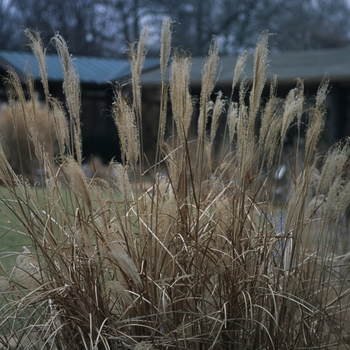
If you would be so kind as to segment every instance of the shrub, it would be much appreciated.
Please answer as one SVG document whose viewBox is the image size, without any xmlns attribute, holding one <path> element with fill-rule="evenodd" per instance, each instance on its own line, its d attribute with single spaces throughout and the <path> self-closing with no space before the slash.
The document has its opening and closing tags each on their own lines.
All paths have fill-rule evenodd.
<svg viewBox="0 0 350 350">
<path fill-rule="evenodd" d="M 131 46 L 133 100 L 129 102 L 116 86 L 112 110 L 120 136 L 122 164 L 110 163 L 110 181 L 85 177 L 81 165 L 79 118 L 79 84 L 65 43 L 58 34 L 53 39 L 59 52 L 65 74 L 64 88 L 73 129 L 68 138 L 60 107 L 47 91 L 47 102 L 53 114 L 60 148 L 58 172 L 51 152 L 41 142 L 34 142 L 46 188 L 36 188 L 17 175 L 1 151 L 0 172 L 3 183 L 12 196 L 3 201 L 20 219 L 20 229 L 33 243 L 17 257 L 17 265 L 1 280 L 2 300 L 0 341 L 6 346 L 12 341 L 18 348 L 93 349 L 154 349 L 158 348 L 227 349 L 265 349 L 346 348 L 349 341 L 348 312 L 349 292 L 347 255 L 340 255 L 337 244 L 344 213 L 348 206 L 350 185 L 347 167 L 350 149 L 348 140 L 336 146 L 322 159 L 317 152 L 317 143 L 324 124 L 328 79 L 321 83 L 313 108 L 303 111 L 303 85 L 300 80 L 284 101 L 276 98 L 276 79 L 272 79 L 270 98 L 263 107 L 260 102 L 266 76 L 268 34 L 261 35 L 255 54 L 254 77 L 250 90 L 245 79 L 240 82 L 238 102 L 218 94 L 215 103 L 210 102 L 216 76 L 218 50 L 214 39 L 203 68 L 202 90 L 199 99 L 198 139 L 195 150 L 188 141 L 189 122 L 192 117 L 194 100 L 189 91 L 190 58 L 177 55 L 172 57 L 170 86 L 164 82 L 170 53 L 171 23 L 165 19 L 162 34 L 161 62 L 162 86 L 156 164 L 146 170 L 142 157 L 141 109 L 140 76 L 145 52 L 146 30 L 142 32 L 139 42 Z M 301 125 L 301 114 L 307 112 L 304 152 L 296 143 L 288 195 L 283 203 L 276 200 L 278 180 L 274 175 L 284 162 L 283 141 L 291 124 Z M 220 155 L 215 155 L 217 166 L 212 165 L 216 121 L 227 106 L 227 145 Z M 176 133 L 169 144 L 163 139 L 169 94 Z M 26 32 L 40 63 L 45 59 L 39 36 Z M 239 57 L 234 75 L 232 91 L 240 79 L 247 55 Z M 212 119 L 210 135 L 205 131 L 209 115 Z M 255 133 L 256 119 L 261 116 L 260 133 Z M 151 188 L 145 188 L 144 183 L 149 177 L 153 180 Z"/>
<path fill-rule="evenodd" d="M 23 101 L 11 101 L 11 103 L 3 104 L 0 110 L 0 121 L 1 143 L 4 152 L 9 163 L 16 174 L 21 175 L 33 181 L 38 177 L 40 168 L 39 162 L 36 155 L 32 139 L 34 137 L 54 154 L 58 151 L 57 146 L 57 140 L 54 133 L 54 121 L 50 119 L 50 114 L 48 108 L 33 96 L 33 100 Z M 34 130 L 37 134 L 33 135 Z"/>
</svg>

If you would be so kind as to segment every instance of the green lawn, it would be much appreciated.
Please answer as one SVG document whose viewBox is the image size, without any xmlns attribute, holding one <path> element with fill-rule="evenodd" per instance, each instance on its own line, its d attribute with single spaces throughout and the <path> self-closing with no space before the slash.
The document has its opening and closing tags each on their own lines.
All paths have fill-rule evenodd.
<svg viewBox="0 0 350 350">
<path fill-rule="evenodd" d="M 12 197 L 10 192 L 4 187 L 0 186 L 0 263 L 6 271 L 10 273 L 16 263 L 16 258 L 19 252 L 23 252 L 23 245 L 30 249 L 31 247 L 31 242 L 24 231 L 24 228 L 20 221 L 5 203 L 11 204 Z M 74 213 L 77 206 L 77 198 L 71 194 L 68 188 L 61 188 L 61 193 L 63 197 L 63 201 L 66 209 L 72 213 Z M 46 189 L 41 187 L 37 187 L 35 196 L 42 208 L 46 207 L 47 203 L 44 202 L 48 200 Z M 4 271 L 0 267 L 0 276 L 4 276 Z M 106 192 L 106 197 L 109 195 Z"/>
<path fill-rule="evenodd" d="M 16 217 L 14 213 L 12 213 L 5 203 L 6 201 L 11 199 L 11 196 L 8 190 L 1 186 L 0 191 L 0 261 L 4 268 L 9 272 L 15 266 L 15 262 L 17 253 L 23 251 L 23 246 L 30 244 L 28 237 L 26 237 L 23 231 L 23 228 L 19 221 Z M 4 271 L 0 270 L 0 275 L 4 275 Z"/>
</svg>

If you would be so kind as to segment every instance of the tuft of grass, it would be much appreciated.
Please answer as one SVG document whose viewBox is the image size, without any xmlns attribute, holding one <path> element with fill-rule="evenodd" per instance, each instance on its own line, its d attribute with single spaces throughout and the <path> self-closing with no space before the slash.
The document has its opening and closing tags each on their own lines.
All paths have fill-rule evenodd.
<svg viewBox="0 0 350 350">
<path fill-rule="evenodd" d="M 0 122 L 1 142 L 2 150 L 13 170 L 17 174 L 21 174 L 32 182 L 37 181 L 40 173 L 40 164 L 37 153 L 40 152 L 40 145 L 45 144 L 51 155 L 55 155 L 58 151 L 57 141 L 54 129 L 54 122 L 48 118 L 49 111 L 44 104 L 40 102 L 32 95 L 33 99 L 21 101 L 13 95 L 18 93 L 13 91 L 7 95 L 12 96 L 8 104 L 3 104 L 0 110 Z M 15 84 L 17 89 L 21 88 L 18 81 L 16 81 L 13 75 L 17 73 L 10 71 L 7 79 L 11 79 Z"/>
<path fill-rule="evenodd" d="M 39 164 L 42 187 L 33 184 L 17 173 L 0 148 L 0 174 L 3 185 L 4 203 L 16 219 L 16 228 L 25 235 L 30 243 L 16 259 L 16 265 L 0 281 L 0 344 L 5 348 L 13 346 L 19 349 L 185 349 L 290 349 L 321 348 L 344 349 L 349 346 L 349 248 L 347 237 L 350 182 L 348 164 L 350 153 L 349 140 L 337 144 L 323 157 L 318 153 L 317 144 L 324 126 L 328 79 L 321 83 L 314 106 L 305 110 L 302 80 L 283 101 L 276 96 L 277 78 L 272 79 L 269 98 L 263 106 L 261 96 L 266 79 L 268 33 L 263 34 L 256 47 L 253 82 L 241 79 L 237 101 L 234 92 L 228 99 L 218 93 L 215 103 L 210 100 L 215 87 L 218 50 L 214 40 L 203 68 L 202 92 L 199 100 L 198 141 L 191 143 L 188 126 L 193 114 L 195 101 L 189 90 L 191 59 L 175 51 L 170 67 L 171 79 L 169 87 L 164 79 L 170 54 L 171 22 L 167 19 L 163 24 L 161 59 L 162 80 L 158 140 L 155 165 L 146 170 L 143 154 L 140 75 L 145 53 L 146 29 L 142 33 L 138 45 L 131 45 L 131 54 L 133 95 L 130 101 L 116 85 L 112 111 L 120 137 L 122 163 L 111 162 L 108 179 L 86 178 L 81 167 L 81 136 L 79 126 L 79 90 L 78 77 L 63 38 L 57 35 L 53 40 L 57 47 L 65 74 L 64 88 L 67 110 L 46 91 L 47 118 L 53 123 L 59 146 L 57 157 L 47 143 L 39 142 L 39 124 L 32 123 L 28 134 L 32 139 Z M 10 73 L 7 82 L 13 101 L 18 100 L 24 110 L 27 102 L 14 74 Z M 299 138 L 292 153 L 285 155 L 284 138 L 293 123 L 297 124 Z M 220 153 L 215 150 L 218 119 L 224 115 L 228 119 Z M 45 61 L 39 35 L 27 32 L 33 50 L 41 63 Z M 171 107 L 174 134 L 169 144 L 164 138 L 165 119 Z M 247 58 L 245 52 L 238 60 L 231 89 L 236 89 Z M 287 165 L 288 169 L 283 189 L 283 197 L 279 195 L 281 169 Z M 43 85 L 47 86 L 46 74 L 42 72 Z M 144 186 L 146 178 L 153 180 L 150 186 Z M 302 134 L 301 123 L 306 123 L 306 133 Z M 207 132 L 208 119 L 211 118 L 211 130 Z"/>
</svg>

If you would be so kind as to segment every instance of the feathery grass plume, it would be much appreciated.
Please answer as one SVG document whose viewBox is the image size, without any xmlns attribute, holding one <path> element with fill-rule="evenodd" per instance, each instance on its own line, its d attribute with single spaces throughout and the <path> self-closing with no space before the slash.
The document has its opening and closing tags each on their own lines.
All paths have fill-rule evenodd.
<svg viewBox="0 0 350 350">
<path fill-rule="evenodd" d="M 241 83 L 239 95 L 239 101 L 240 107 L 239 118 L 237 126 L 237 153 L 239 160 L 241 163 L 241 172 L 240 177 L 241 185 L 245 188 L 246 179 L 247 175 L 249 177 L 253 176 L 253 166 L 255 154 L 256 132 L 256 120 L 261 102 L 261 96 L 266 79 L 266 73 L 268 50 L 268 39 L 269 35 L 266 31 L 259 39 L 256 48 L 254 56 L 254 64 L 253 81 L 249 99 L 249 107 L 245 106 L 245 100 L 247 92 L 247 88 L 245 78 Z"/>
<path fill-rule="evenodd" d="M 88 183 L 88 181 L 81 166 L 80 166 L 76 160 L 71 157 L 66 157 L 65 162 L 63 165 L 62 170 L 64 176 L 67 184 L 77 197 L 82 199 L 87 206 L 91 214 L 93 211 L 92 206 L 91 189 Z"/>
<path fill-rule="evenodd" d="M 160 65 L 162 80 L 163 83 L 165 79 L 165 77 L 166 69 L 168 65 L 170 55 L 171 51 L 171 46 L 172 32 L 171 25 L 172 27 L 172 22 L 169 18 L 165 18 L 162 23 L 161 38 L 160 43 L 161 41 L 160 61 Z"/>
<path fill-rule="evenodd" d="M 119 190 L 122 197 L 125 202 L 130 202 L 134 199 L 133 194 L 132 186 L 131 185 L 128 174 L 128 168 L 118 163 L 111 163 L 112 172 L 116 187 Z"/>
<path fill-rule="evenodd" d="M 157 143 L 159 147 L 157 148 L 159 153 L 159 149 L 161 149 L 164 139 L 167 115 L 168 99 L 169 86 L 166 84 L 162 83 L 160 103 L 160 110 L 159 125 L 158 132 Z M 158 162 L 158 156 L 157 154 L 156 159 Z"/>
<path fill-rule="evenodd" d="M 131 72 L 131 79 L 133 98 L 133 102 L 132 106 L 134 114 L 136 119 L 137 131 L 139 135 L 140 143 L 140 155 L 141 169 L 143 169 L 143 145 L 142 122 L 142 112 L 141 89 L 140 79 L 141 75 L 143 66 L 147 51 L 146 44 L 148 37 L 148 29 L 145 25 L 142 29 L 139 39 L 137 43 L 137 51 L 135 48 L 136 42 L 132 43 L 130 46 Z"/>
<path fill-rule="evenodd" d="M 296 99 L 299 100 L 299 107 L 297 111 L 297 119 L 298 133 L 300 132 L 300 128 L 302 119 L 304 103 L 304 82 L 299 77 L 297 80 L 297 87 L 296 85 L 297 92 Z"/>
<path fill-rule="evenodd" d="M 161 76 L 161 80 L 162 84 L 160 98 L 160 112 L 158 130 L 158 138 L 157 136 L 158 143 L 156 159 L 156 163 L 158 161 L 159 153 L 162 147 L 165 131 L 167 113 L 168 95 L 169 86 L 165 83 L 165 76 L 170 56 L 171 50 L 172 28 L 172 22 L 169 18 L 165 18 L 162 23 L 161 38 L 160 62 Z"/>
<path fill-rule="evenodd" d="M 343 255 L 348 253 L 350 249 L 350 239 L 348 234 L 349 220 L 350 195 L 350 180 L 346 179 L 341 191 L 338 196 L 337 206 L 333 208 L 334 212 L 334 216 L 338 219 L 339 223 L 337 226 L 338 227 L 337 238 L 337 249 L 338 247 L 337 253 Z"/>
<path fill-rule="evenodd" d="M 293 232 L 294 224 L 298 224 L 302 223 L 303 215 L 310 200 L 312 195 L 312 188 L 317 181 L 318 173 L 314 163 L 308 165 L 308 167 L 304 168 L 295 181 L 295 184 L 290 198 L 287 203 L 286 221 L 285 228 L 286 232 Z M 306 199 L 309 198 L 309 200 Z"/>
<path fill-rule="evenodd" d="M 331 147 L 323 161 L 322 169 L 318 183 L 316 192 L 322 194 L 326 194 L 329 187 L 339 175 L 343 173 L 349 161 L 350 153 L 350 140 L 346 139 L 343 143 L 336 144 Z"/>
<path fill-rule="evenodd" d="M 157 225 L 157 229 L 158 235 L 164 243 L 168 243 L 170 245 L 173 238 L 174 224 L 175 224 L 173 219 L 174 209 L 177 205 L 175 194 L 168 177 L 162 176 L 159 180 L 157 184 L 157 194 L 159 199 L 158 202 L 158 206 L 162 206 L 156 210 L 159 216 Z M 160 262 L 161 260 L 160 258 L 164 253 L 161 249 L 158 257 Z"/>
<path fill-rule="evenodd" d="M 310 163 L 314 155 L 318 141 L 324 128 L 325 122 L 325 116 L 326 110 L 325 105 L 328 92 L 329 83 L 329 79 L 326 75 L 322 81 L 319 87 L 316 97 L 316 102 L 315 107 L 310 110 L 308 116 L 308 126 L 306 135 L 305 148 L 306 149 L 305 160 L 306 163 Z"/>
<path fill-rule="evenodd" d="M 281 129 L 283 120 L 282 115 L 283 107 L 280 101 L 275 101 L 274 111 L 270 120 L 270 128 L 269 128 L 265 139 L 264 146 L 265 151 L 267 154 L 267 163 L 268 167 L 272 166 L 275 159 L 277 150 L 281 150 L 283 146 L 283 142 L 280 138 Z M 263 123 L 267 125 L 267 119 Z M 280 147 L 277 146 L 280 145 Z"/>
<path fill-rule="evenodd" d="M 135 118 L 135 111 L 122 94 L 122 92 L 115 89 L 114 97 L 114 101 L 112 107 L 112 114 L 116 125 L 118 130 L 119 135 L 122 159 L 123 163 L 131 166 L 135 169 L 139 158 L 139 154 L 140 142 L 138 130 L 137 125 Z"/>
<path fill-rule="evenodd" d="M 191 60 L 190 57 L 182 57 L 176 54 L 171 64 L 170 90 L 170 94 L 172 106 L 173 117 L 175 121 L 178 136 L 183 147 L 187 141 L 189 129 L 193 110 L 192 102 L 192 98 L 189 91 L 190 79 Z"/>
<path fill-rule="evenodd" d="M 252 127 L 252 122 L 250 118 L 251 114 L 250 111 L 250 107 L 246 106 L 245 101 L 246 94 L 248 89 L 246 80 L 243 80 L 240 85 L 239 106 L 239 115 L 237 125 L 237 139 L 236 146 L 237 144 L 236 154 L 240 167 L 239 166 L 240 173 L 239 178 L 240 184 L 244 189 L 245 185 L 247 176 L 252 176 L 252 169 L 256 153 L 255 152 L 255 134 L 254 127 Z"/>
<path fill-rule="evenodd" d="M 238 120 L 238 113 L 239 109 L 238 104 L 239 103 L 231 102 L 229 104 L 227 115 L 227 120 L 229 135 L 229 141 L 231 145 L 233 144 L 236 128 L 236 127 Z"/>
<path fill-rule="evenodd" d="M 40 166 L 49 174 L 51 173 L 50 166 L 53 162 L 49 161 L 49 158 L 55 156 L 57 152 L 57 139 L 53 131 L 54 121 L 50 119 L 52 117 L 50 108 L 47 102 L 44 107 L 44 105 L 38 102 L 35 94 L 34 83 L 34 79 L 30 69 L 27 69 L 26 78 L 26 82 L 29 98 L 29 102 L 33 105 L 29 109 L 30 113 L 28 119 L 29 135 L 33 143 L 36 156 L 40 162 Z M 46 111 L 46 117 L 42 118 L 42 116 Z"/>
<path fill-rule="evenodd" d="M 49 91 L 49 87 L 47 73 L 46 58 L 45 53 L 46 55 L 46 50 L 44 46 L 41 38 L 39 33 L 35 31 L 29 29 L 25 29 L 25 34 L 29 40 L 29 45 L 37 60 L 39 64 L 39 68 L 41 77 L 41 81 L 43 86 L 45 97 L 47 100 L 49 96 L 50 95 Z"/>
<path fill-rule="evenodd" d="M 139 289 L 142 289 L 142 282 L 138 271 L 133 260 L 130 257 L 122 246 L 117 242 L 110 242 L 106 247 L 108 253 L 110 257 L 119 267 L 135 284 Z M 127 280 L 124 282 L 128 282 Z"/>
<path fill-rule="evenodd" d="M 212 167 L 212 154 L 214 142 L 216 135 L 219 123 L 219 119 L 224 111 L 226 102 L 223 98 L 221 90 L 217 96 L 215 103 L 210 107 L 208 108 L 208 112 L 210 112 L 210 108 L 212 108 L 212 117 L 210 133 L 206 146 L 206 150 L 209 167 Z"/>
<path fill-rule="evenodd" d="M 281 101 L 277 99 L 277 76 L 273 75 L 271 79 L 270 86 L 270 93 L 269 98 L 263 109 L 261 119 L 261 126 L 259 130 L 260 133 L 259 138 L 259 147 L 263 147 L 266 137 L 272 124 L 273 119 L 276 114 L 276 107 L 281 104 Z"/>
<path fill-rule="evenodd" d="M 304 101 L 303 96 L 303 86 L 301 81 L 299 79 L 298 86 L 294 89 L 290 90 L 286 98 L 284 106 L 284 110 L 282 118 L 281 138 L 281 142 L 283 142 L 285 138 L 290 125 L 295 118 L 297 118 L 297 123 L 298 127 L 300 127 L 302 111 Z"/>
<path fill-rule="evenodd" d="M 161 83 L 160 106 L 160 112 L 159 116 L 158 129 L 157 142 L 155 164 L 156 164 L 155 171 L 156 175 L 158 173 L 157 168 L 158 164 L 160 168 L 160 163 L 158 163 L 163 146 L 167 116 L 168 101 L 169 85 L 165 83 L 165 76 L 169 61 L 171 50 L 172 29 L 171 28 L 172 23 L 169 18 L 165 18 L 162 23 L 161 38 L 160 62 L 161 76 Z M 159 194 L 153 191 L 152 195 L 152 199 L 150 207 L 153 213 L 155 202 L 155 196 Z M 153 187 L 160 185 L 156 183 L 159 179 L 156 177 L 154 177 L 153 182 Z M 157 221 L 159 215 L 155 215 L 155 220 Z M 150 241 L 150 248 L 152 251 L 152 241 Z M 150 225 L 152 230 L 153 224 L 151 221 Z M 153 220 L 153 215 L 150 219 Z"/>
<path fill-rule="evenodd" d="M 344 214 L 344 211 L 340 211 L 345 208 L 340 208 L 339 205 L 339 200 L 340 192 L 341 194 L 344 190 L 344 179 L 343 179 L 339 176 L 337 176 L 335 180 L 330 184 L 326 199 L 325 208 L 325 215 L 324 213 L 325 220 L 328 220 L 332 222 L 337 223 L 342 215 Z"/>
<path fill-rule="evenodd" d="M 244 182 L 247 175 L 252 172 L 253 161 L 254 157 L 255 141 L 256 137 L 255 130 L 256 119 L 260 105 L 261 96 L 266 79 L 266 71 L 268 51 L 268 40 L 269 34 L 266 32 L 259 38 L 254 55 L 254 63 L 253 82 L 249 100 L 249 108 L 246 108 L 244 102 L 247 92 L 244 80 L 241 83 L 239 104 L 240 102 L 240 107 L 239 120 L 237 130 L 237 138 L 238 152 L 242 165 L 241 174 L 240 179 Z"/>
<path fill-rule="evenodd" d="M 54 125 L 57 141 L 58 139 L 59 152 L 61 159 L 64 156 L 67 144 L 69 147 L 69 134 L 68 125 L 64 110 L 62 104 L 58 100 L 54 98 L 50 98 L 49 102 L 53 119 L 54 119 Z"/>
<path fill-rule="evenodd" d="M 253 122 L 259 109 L 261 96 L 264 86 L 266 79 L 266 73 L 268 54 L 268 43 L 269 33 L 265 32 L 258 40 L 255 52 L 254 59 L 254 76 L 252 89 L 250 93 L 250 104 L 249 119 Z"/>
<path fill-rule="evenodd" d="M 13 183 L 13 182 L 17 177 L 16 173 L 13 170 L 13 169 L 8 160 L 1 144 L 0 142 L 0 179 L 1 183 L 5 185 L 9 189 Z"/>
<path fill-rule="evenodd" d="M 325 220 L 329 220 L 338 224 L 341 218 L 345 213 L 350 201 L 347 196 L 349 186 L 348 165 L 350 154 L 350 143 L 348 138 L 345 141 L 334 146 L 328 153 L 324 162 L 320 176 L 318 181 L 316 193 L 319 194 L 324 195 L 326 199 L 325 208 L 325 215 L 324 213 Z"/>
<path fill-rule="evenodd" d="M 173 119 L 176 125 L 177 135 L 181 143 L 177 148 L 178 158 L 176 162 L 180 169 L 178 180 L 178 182 L 174 182 L 175 178 L 172 181 L 172 185 L 177 187 L 176 191 L 177 193 L 178 208 L 182 212 L 180 220 L 182 228 L 181 229 L 182 232 L 186 230 L 185 226 L 187 225 L 186 219 L 187 211 L 188 188 L 187 167 L 187 162 L 189 162 L 188 135 L 189 128 L 193 111 L 192 98 L 189 91 L 189 79 L 190 75 L 191 61 L 189 57 L 180 57 L 176 53 L 171 65 L 170 95 L 173 114 Z"/>
<path fill-rule="evenodd" d="M 30 100 L 35 104 L 36 98 L 35 85 L 34 78 L 32 72 L 32 70 L 28 63 L 27 63 L 24 70 L 25 80 L 28 98 Z"/>
<path fill-rule="evenodd" d="M 26 103 L 26 100 L 25 93 L 24 93 L 22 85 L 17 73 L 11 68 L 9 68 L 7 72 L 7 76 L 4 79 L 4 83 L 6 90 L 7 95 L 8 97 L 8 101 L 10 105 L 18 101 L 19 102 L 23 105 L 27 104 Z"/>
<path fill-rule="evenodd" d="M 219 91 L 212 111 L 212 120 L 210 134 L 210 143 L 212 147 L 217 131 L 220 117 L 224 110 L 226 102 L 223 98 L 222 93 L 223 92 Z"/>
<path fill-rule="evenodd" d="M 133 107 L 138 117 L 141 117 L 141 91 L 140 78 L 142 71 L 143 66 L 147 51 L 146 44 L 148 37 L 148 28 L 143 26 L 139 39 L 137 43 L 137 51 L 135 48 L 136 42 L 132 43 L 130 46 L 131 70 L 132 76 L 131 83 L 132 81 L 133 95 Z"/>
<path fill-rule="evenodd" d="M 210 44 L 208 55 L 204 63 L 202 71 L 202 75 L 201 90 L 199 107 L 198 128 L 198 135 L 196 157 L 196 169 L 203 169 L 206 135 L 206 131 L 208 116 L 208 104 L 215 85 L 217 70 L 218 63 L 219 59 L 218 54 L 218 44 L 216 38 L 213 38 Z M 197 185 L 201 188 L 199 184 L 202 182 L 203 175 L 203 171 L 197 171 L 196 178 Z M 200 198 L 200 190 L 198 194 Z"/>
<path fill-rule="evenodd" d="M 227 123 L 229 134 L 229 139 L 231 145 L 233 142 L 236 127 L 238 119 L 238 104 L 234 102 L 230 102 L 227 114 Z M 238 58 L 235 69 L 232 84 L 230 101 L 232 101 L 234 91 L 237 84 L 244 71 L 249 55 L 249 51 L 244 51 Z"/>
<path fill-rule="evenodd" d="M 333 209 L 337 211 L 336 212 L 335 217 L 337 218 L 346 215 L 346 211 L 349 207 L 350 201 L 350 194 L 349 196 L 350 190 L 350 182 L 347 178 L 344 184 L 343 183 L 342 190 L 338 193 L 338 197 L 337 206 L 333 207 Z M 348 251 L 350 247 L 348 246 L 343 248 L 347 250 L 345 251 Z"/>
<path fill-rule="evenodd" d="M 201 92 L 200 99 L 200 112 L 198 122 L 198 149 L 201 149 L 205 140 L 206 134 L 206 129 L 208 114 L 207 108 L 207 104 L 209 100 L 215 85 L 218 61 L 218 48 L 217 39 L 213 38 L 210 45 L 209 52 L 203 67 L 202 74 Z"/>
<path fill-rule="evenodd" d="M 267 166 L 268 169 L 272 169 L 274 166 L 276 170 L 281 165 L 284 141 L 281 137 L 281 133 L 283 121 L 283 113 L 284 101 L 277 97 L 277 76 L 273 76 L 270 85 L 270 96 L 261 114 L 261 122 L 259 132 L 259 148 L 262 155 L 261 167 Z"/>
<path fill-rule="evenodd" d="M 29 45 L 32 51 L 36 57 L 39 64 L 40 75 L 41 77 L 41 82 L 43 86 L 47 111 L 48 109 L 47 118 L 50 119 L 52 115 L 48 112 L 50 107 L 49 102 L 50 98 L 48 80 L 46 66 L 46 56 L 45 58 L 46 51 L 39 33 L 37 32 L 26 29 L 25 32 L 26 35 L 29 40 Z M 34 79 L 32 75 L 31 68 L 27 64 L 25 71 L 25 78 L 28 92 L 29 100 L 31 100 L 33 104 L 33 110 L 35 110 L 35 106 L 36 98 L 34 84 Z M 49 146 L 54 144 L 55 140 L 52 139 L 50 143 L 46 145 L 47 153 L 53 154 L 55 150 L 52 147 L 50 150 Z M 47 131 L 51 138 L 53 136 L 51 128 L 52 127 L 52 122 L 51 121 L 47 123 L 48 128 Z"/>
<path fill-rule="evenodd" d="M 133 300 L 130 294 L 127 289 L 126 285 L 119 281 L 108 281 L 106 285 L 106 292 L 112 299 L 113 297 L 113 303 L 116 303 L 116 299 L 121 298 L 128 304 L 131 305 Z"/>
<path fill-rule="evenodd" d="M 37 107 L 36 109 L 36 104 L 34 100 L 26 104 L 26 110 L 24 111 L 23 118 L 25 119 L 24 123 L 26 130 L 24 131 L 28 134 L 29 140 L 34 144 L 34 151 L 37 158 L 39 161 L 41 167 L 44 163 L 44 161 L 46 150 L 47 145 L 44 144 L 43 139 L 41 139 L 39 134 L 39 130 L 41 130 L 41 134 L 45 134 L 50 135 L 50 128 L 48 127 L 49 123 L 47 121 L 44 125 L 37 126 L 38 118 L 35 117 L 40 114 Z M 44 112 L 45 115 L 45 109 Z"/>
<path fill-rule="evenodd" d="M 234 93 L 234 90 L 238 82 L 244 71 L 247 61 L 249 57 L 249 53 L 248 51 L 244 51 L 239 57 L 236 64 L 234 74 L 231 90 L 231 95 L 230 99 L 231 101 Z"/>
<path fill-rule="evenodd" d="M 16 77 L 12 75 L 17 74 L 13 71 L 9 73 L 8 83 L 12 83 L 12 87 L 13 91 L 12 94 L 19 103 L 16 104 L 18 108 L 14 117 L 13 115 L 14 123 L 18 121 L 17 117 L 21 114 L 23 121 L 20 121 L 24 124 L 25 131 L 28 135 L 28 140 L 30 140 L 34 143 L 34 147 L 36 146 L 37 138 L 37 131 L 35 125 L 34 127 L 35 121 L 35 109 L 36 111 L 35 104 L 36 106 L 35 100 L 32 100 L 30 104 L 26 100 L 25 94 L 22 85 L 18 76 Z M 27 80 L 31 86 L 33 82 L 31 77 L 27 75 Z M 33 90 L 30 86 L 28 90 Z M 30 98 L 34 98 L 33 94 Z M 22 113 L 18 112 L 22 109 Z"/>
<path fill-rule="evenodd" d="M 71 146 L 71 155 L 75 154 L 77 161 L 80 166 L 82 165 L 82 144 L 80 120 L 81 104 L 81 98 L 80 83 L 78 74 L 68 50 L 68 47 L 63 37 L 56 33 L 52 40 L 53 43 L 59 55 L 63 71 L 64 80 L 63 85 L 63 90 L 65 97 L 70 119 L 70 124 L 73 143 Z"/>
<path fill-rule="evenodd" d="M 127 153 L 127 120 L 125 116 L 126 114 L 127 103 L 125 102 L 123 97 L 122 92 L 115 87 L 114 90 L 114 96 L 111 110 L 114 121 L 118 131 L 119 137 L 120 149 L 121 153 L 122 161 L 125 162 Z"/>
</svg>

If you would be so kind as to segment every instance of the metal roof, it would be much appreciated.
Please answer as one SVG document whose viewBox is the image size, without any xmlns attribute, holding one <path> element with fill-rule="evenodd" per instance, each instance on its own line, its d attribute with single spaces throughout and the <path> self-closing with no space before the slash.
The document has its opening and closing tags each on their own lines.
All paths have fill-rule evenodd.
<svg viewBox="0 0 350 350">
<path fill-rule="evenodd" d="M 330 76 L 331 81 L 348 81 L 350 84 L 350 48 L 342 48 L 338 49 L 317 50 L 309 51 L 294 51 L 278 53 L 270 53 L 268 59 L 268 76 L 277 75 L 279 84 L 285 84 L 293 82 L 297 78 L 301 78 L 306 80 L 306 82 L 312 82 L 319 83 L 326 73 Z M 219 62 L 217 84 L 232 84 L 233 75 L 238 56 L 221 56 Z M 204 60 L 204 57 L 193 57 L 191 71 L 191 85 L 200 85 Z M 161 78 L 159 70 L 153 70 L 142 75 L 142 85 L 160 84 Z M 250 53 L 245 70 L 246 77 L 251 78 L 253 74 L 253 67 L 254 53 Z M 166 79 L 169 80 L 169 71 Z"/>
<path fill-rule="evenodd" d="M 299 77 L 304 79 L 308 82 L 319 82 L 327 72 L 332 81 L 350 81 L 350 48 L 333 49 L 306 51 L 294 51 L 278 53 L 270 53 L 268 60 L 268 76 L 277 75 L 279 84 L 290 83 Z M 125 59 L 108 58 L 84 56 L 74 56 L 74 62 L 82 83 L 105 84 L 110 81 L 119 81 L 130 77 L 130 62 Z M 40 80 L 40 74 L 38 64 L 34 54 L 28 52 L 0 51 L 0 64 L 5 70 L 9 65 L 22 75 L 27 64 L 31 67 L 34 78 Z M 219 62 L 217 84 L 231 84 L 238 56 L 221 56 Z M 141 81 L 144 86 L 160 83 L 161 79 L 159 67 L 159 58 L 146 58 Z M 62 82 L 63 78 L 61 65 L 57 54 L 46 54 L 48 77 L 50 81 Z M 200 85 L 204 58 L 200 57 L 192 57 L 191 80 L 192 85 Z M 245 73 L 248 78 L 252 78 L 254 53 L 251 53 L 246 66 Z"/>
<path fill-rule="evenodd" d="M 81 83 L 102 84 L 112 81 L 112 82 L 124 79 L 131 75 L 130 66 L 130 62 L 126 59 L 122 59 L 82 56 L 73 56 L 73 62 L 77 69 Z M 5 70 L 11 66 L 21 77 L 24 73 L 26 66 L 31 68 L 34 79 L 40 80 L 40 74 L 38 62 L 34 54 L 30 52 L 10 51 L 4 51 L 0 50 L 0 64 Z M 46 54 L 46 61 L 48 77 L 49 81 L 62 82 L 63 78 L 62 68 L 57 54 Z M 159 58 L 146 58 L 144 64 L 143 71 L 159 67 Z"/>
</svg>

